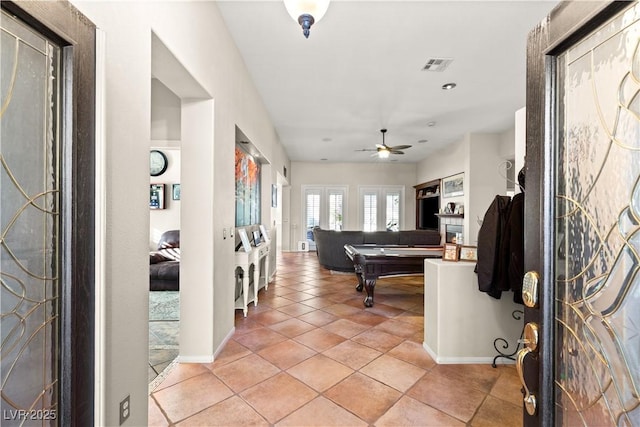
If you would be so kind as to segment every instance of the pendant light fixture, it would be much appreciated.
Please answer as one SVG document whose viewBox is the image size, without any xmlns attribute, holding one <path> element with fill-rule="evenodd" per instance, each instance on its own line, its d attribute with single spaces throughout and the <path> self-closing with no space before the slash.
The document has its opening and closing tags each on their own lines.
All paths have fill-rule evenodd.
<svg viewBox="0 0 640 427">
<path fill-rule="evenodd" d="M 320 21 L 327 11 L 330 0 L 284 0 L 285 7 L 292 18 L 301 25 L 305 38 L 309 38 L 310 28 L 315 22 Z"/>
</svg>

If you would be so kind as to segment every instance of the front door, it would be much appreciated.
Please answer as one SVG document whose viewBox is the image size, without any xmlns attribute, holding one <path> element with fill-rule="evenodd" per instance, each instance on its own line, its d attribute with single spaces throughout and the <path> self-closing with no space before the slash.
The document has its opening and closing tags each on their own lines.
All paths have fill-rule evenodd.
<svg viewBox="0 0 640 427">
<path fill-rule="evenodd" d="M 67 2 L 13 2 L 2 1 L 0 13 L 0 273 L 0 371 L 2 426 L 88 426 L 94 424 L 94 262 L 94 105 L 95 27 Z"/>
<path fill-rule="evenodd" d="M 519 352 L 518 365 L 524 385 L 524 425 L 601 426 L 640 426 L 640 4 L 636 2 L 595 3 L 589 2 L 567 2 L 559 5 L 545 22 L 531 32 L 528 48 L 527 134 L 527 199 L 525 203 L 525 269 L 529 271 L 525 279 L 525 348 Z"/>
</svg>

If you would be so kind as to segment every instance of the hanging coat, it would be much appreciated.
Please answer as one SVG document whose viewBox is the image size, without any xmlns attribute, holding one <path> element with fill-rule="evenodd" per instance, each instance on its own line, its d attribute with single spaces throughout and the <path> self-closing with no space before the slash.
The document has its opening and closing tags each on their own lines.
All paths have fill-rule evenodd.
<svg viewBox="0 0 640 427">
<path fill-rule="evenodd" d="M 518 193 L 513 198 L 510 204 L 502 246 L 504 255 L 507 260 L 507 268 L 505 274 L 505 280 L 509 285 L 509 289 L 515 293 L 513 299 L 515 303 L 523 304 L 522 295 L 522 282 L 524 275 L 524 193 Z"/>
<path fill-rule="evenodd" d="M 506 261 L 501 253 L 501 246 L 503 233 L 507 219 L 507 215 L 510 203 L 510 197 L 497 195 L 486 212 L 478 235 L 478 251 L 477 255 L 478 259 L 475 270 L 478 276 L 478 282 L 479 290 L 487 293 L 494 298 L 499 299 L 502 291 L 510 289 L 510 285 L 506 279 L 504 274 L 500 274 L 501 271 L 506 271 L 506 267 L 500 263 L 506 263 Z"/>
</svg>

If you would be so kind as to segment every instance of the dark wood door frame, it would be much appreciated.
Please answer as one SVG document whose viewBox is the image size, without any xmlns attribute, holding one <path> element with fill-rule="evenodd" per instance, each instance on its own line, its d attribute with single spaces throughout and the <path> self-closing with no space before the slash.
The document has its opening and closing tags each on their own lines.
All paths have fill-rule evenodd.
<svg viewBox="0 0 640 427">
<path fill-rule="evenodd" d="M 59 425 L 80 426 L 94 425 L 95 347 L 95 178 L 95 25 L 67 1 L 22 1 L 17 3 L 1 1 L 2 9 L 25 22 L 62 47 L 62 66 L 65 85 L 61 103 L 62 109 L 61 137 L 63 150 L 61 198 L 63 257 L 61 288 L 61 355 Z"/>
<path fill-rule="evenodd" d="M 633 2 L 627 1 L 602 1 L 598 2 L 561 2 L 548 17 L 529 34 L 527 53 L 526 147 L 525 249 L 525 271 L 538 271 L 541 276 L 540 300 L 538 309 L 525 308 L 525 323 L 534 322 L 540 325 L 540 349 L 536 357 L 527 357 L 524 362 L 525 379 L 530 391 L 537 397 L 539 410 L 535 416 L 530 416 L 524 411 L 524 425 L 528 427 L 540 425 L 549 426 L 556 425 L 555 415 L 554 350 L 555 346 L 553 329 L 555 296 L 554 289 L 553 261 L 555 228 L 554 221 L 555 188 L 554 163 L 556 123 L 554 93 L 556 85 L 554 78 L 557 55 Z"/>
</svg>

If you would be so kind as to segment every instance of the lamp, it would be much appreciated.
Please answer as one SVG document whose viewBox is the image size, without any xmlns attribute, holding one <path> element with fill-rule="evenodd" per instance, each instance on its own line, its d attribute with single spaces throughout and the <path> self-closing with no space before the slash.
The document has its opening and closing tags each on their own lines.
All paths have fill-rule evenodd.
<svg viewBox="0 0 640 427">
<path fill-rule="evenodd" d="M 390 151 L 387 149 L 380 149 L 378 152 L 378 157 L 382 159 L 384 159 L 389 158 L 390 154 Z"/>
<path fill-rule="evenodd" d="M 330 0 L 284 0 L 285 7 L 292 18 L 302 26 L 304 37 L 309 38 L 310 27 L 316 22 L 320 21 L 327 11 Z"/>
</svg>

